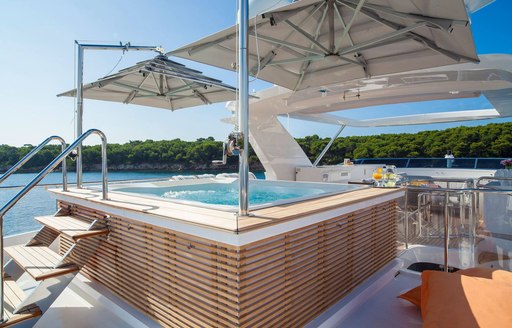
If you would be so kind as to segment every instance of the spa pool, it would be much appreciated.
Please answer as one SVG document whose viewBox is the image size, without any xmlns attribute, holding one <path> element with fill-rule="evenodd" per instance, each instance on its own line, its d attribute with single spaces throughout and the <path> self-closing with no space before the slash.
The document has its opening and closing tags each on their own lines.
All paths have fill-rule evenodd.
<svg viewBox="0 0 512 328">
<path fill-rule="evenodd" d="M 141 197 L 148 197 L 155 198 L 204 207 L 236 211 L 238 204 L 238 179 L 212 179 L 203 179 L 180 181 L 170 181 L 148 182 L 114 185 L 110 187 L 110 191 L 137 195 Z M 309 199 L 348 192 L 368 187 L 357 185 L 299 182 L 259 180 L 249 180 L 249 205 L 251 209 L 267 207 Z"/>
</svg>

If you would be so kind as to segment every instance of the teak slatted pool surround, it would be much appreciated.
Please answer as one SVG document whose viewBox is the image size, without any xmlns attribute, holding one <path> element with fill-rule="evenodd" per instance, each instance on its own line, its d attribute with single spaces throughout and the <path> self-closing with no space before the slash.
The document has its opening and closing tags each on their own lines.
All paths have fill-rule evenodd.
<svg viewBox="0 0 512 328">
<path fill-rule="evenodd" d="M 68 210 L 69 214 L 91 219 L 106 218 L 110 233 L 83 268 L 82 273 L 104 285 L 119 296 L 164 326 L 173 327 L 299 327 L 310 321 L 346 295 L 359 284 L 395 257 L 396 225 L 396 201 L 390 200 L 377 205 L 365 208 L 244 245 L 236 246 L 184 233 L 61 201 L 58 206 Z M 65 252 L 72 242 L 63 237 L 61 241 L 61 252 Z M 83 241 L 83 250 L 87 249 L 87 241 Z"/>
</svg>

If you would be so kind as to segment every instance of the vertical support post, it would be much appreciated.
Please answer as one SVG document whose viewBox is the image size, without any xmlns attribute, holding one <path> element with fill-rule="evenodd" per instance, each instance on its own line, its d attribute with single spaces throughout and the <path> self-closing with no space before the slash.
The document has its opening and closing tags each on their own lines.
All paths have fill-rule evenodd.
<svg viewBox="0 0 512 328">
<path fill-rule="evenodd" d="M 106 137 L 102 132 L 100 135 L 102 143 L 101 153 L 102 155 L 102 197 L 103 201 L 108 199 L 108 175 L 107 154 L 107 141 Z"/>
<path fill-rule="evenodd" d="M 63 178 L 62 176 L 63 182 L 63 191 L 67 191 L 68 190 L 67 183 L 67 167 L 66 158 L 64 158 L 61 165 Z M 61 148 L 61 152 L 64 152 L 66 148 L 66 144 L 64 140 L 62 140 Z"/>
<path fill-rule="evenodd" d="M 248 216 L 248 182 L 249 178 L 248 171 L 248 141 L 249 133 L 248 118 L 249 114 L 248 71 L 248 51 L 247 47 L 248 29 L 248 0 L 238 0 L 239 43 L 239 49 L 238 62 L 239 66 L 238 77 L 239 99 L 238 111 L 239 111 L 238 119 L 239 131 L 243 140 L 243 147 L 239 157 L 239 216 Z"/>
<path fill-rule="evenodd" d="M 446 191 L 445 194 L 444 215 L 444 271 L 448 273 L 448 260 L 449 240 L 449 205 L 448 207 L 449 199 L 449 191 Z"/>
<path fill-rule="evenodd" d="M 409 248 L 408 240 L 409 240 L 408 236 L 409 232 L 409 216 L 408 207 L 409 195 L 408 197 L 409 191 L 409 187 L 410 186 L 406 185 L 405 190 L 405 196 L 404 203 L 405 201 L 404 210 L 404 235 L 405 249 Z"/>
<path fill-rule="evenodd" d="M 83 131 L 83 73 L 84 53 L 84 49 L 81 44 L 76 41 L 77 49 L 77 68 L 76 77 L 77 81 L 76 98 L 76 134 L 75 139 L 82 135 Z M 82 188 L 82 148 L 81 144 L 77 147 L 76 168 L 76 178 L 77 188 Z"/>
</svg>

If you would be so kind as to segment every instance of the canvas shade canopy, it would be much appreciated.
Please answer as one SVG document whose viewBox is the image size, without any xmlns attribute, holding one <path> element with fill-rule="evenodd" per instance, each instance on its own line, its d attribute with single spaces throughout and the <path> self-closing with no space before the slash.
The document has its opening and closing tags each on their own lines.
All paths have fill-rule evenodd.
<svg viewBox="0 0 512 328">
<path fill-rule="evenodd" d="M 300 90 L 333 83 L 386 74 L 471 61 L 478 62 L 466 10 L 462 0 L 301 0 L 251 19 L 249 30 L 249 66 L 250 74 L 259 78 L 293 90 Z M 236 51 L 236 25 L 167 54 L 172 55 L 232 70 Z"/>
<path fill-rule="evenodd" d="M 165 56 L 160 55 L 153 59 L 141 62 L 131 67 L 122 70 L 115 74 L 107 76 L 84 86 L 83 91 L 84 98 L 125 103 L 173 110 L 231 100 L 235 100 L 236 89 L 217 80 L 206 76 L 199 71 L 187 67 L 169 59 Z M 75 89 L 57 95 L 74 97 L 76 93 Z"/>
</svg>

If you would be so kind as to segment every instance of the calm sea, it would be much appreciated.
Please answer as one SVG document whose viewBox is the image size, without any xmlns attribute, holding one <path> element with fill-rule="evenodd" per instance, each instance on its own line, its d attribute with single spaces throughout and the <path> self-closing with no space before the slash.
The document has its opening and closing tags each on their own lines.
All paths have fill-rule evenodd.
<svg viewBox="0 0 512 328">
<path fill-rule="evenodd" d="M 35 230 L 41 227 L 33 218 L 35 216 L 50 215 L 56 213 L 56 201 L 52 198 L 45 187 L 37 187 L 33 189 L 23 198 L 8 212 L 4 218 L 4 234 L 7 236 Z M 109 181 L 149 179 L 154 178 L 167 178 L 176 175 L 181 175 L 210 173 L 212 172 L 147 172 L 127 171 L 125 172 L 109 172 Z M 24 174 L 14 174 L 0 185 L 0 208 L 22 189 L 20 188 L 5 188 L 11 186 L 24 186 L 36 176 L 34 172 Z M 62 182 L 62 177 L 61 173 L 50 173 L 40 184 L 58 184 Z M 97 182 L 101 180 L 101 172 L 84 172 L 83 179 L 84 182 Z M 76 176 L 73 171 L 68 174 L 68 180 L 70 184 L 76 181 Z M 263 178 L 263 173 L 255 173 L 259 178 Z"/>
</svg>

